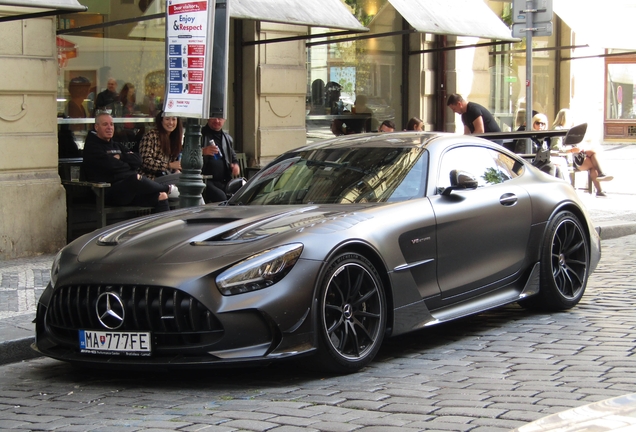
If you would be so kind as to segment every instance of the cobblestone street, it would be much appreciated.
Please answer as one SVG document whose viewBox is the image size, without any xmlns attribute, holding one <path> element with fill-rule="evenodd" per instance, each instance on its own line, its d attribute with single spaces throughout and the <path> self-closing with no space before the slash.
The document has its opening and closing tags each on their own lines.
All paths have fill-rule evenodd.
<svg viewBox="0 0 636 432">
<path fill-rule="evenodd" d="M 45 358 L 0 366 L 0 428 L 4 430 L 120 431 L 231 431 L 235 430 L 274 431 L 412 431 L 503 432 L 549 414 L 615 396 L 633 392 L 636 387 L 636 296 L 636 278 L 632 272 L 636 250 L 636 234 L 603 242 L 603 258 L 579 306 L 562 313 L 549 314 L 535 313 L 513 306 L 386 341 L 377 359 L 360 373 L 344 376 L 329 376 L 302 368 L 302 363 L 280 364 L 265 368 L 152 373 L 90 371 Z"/>
</svg>

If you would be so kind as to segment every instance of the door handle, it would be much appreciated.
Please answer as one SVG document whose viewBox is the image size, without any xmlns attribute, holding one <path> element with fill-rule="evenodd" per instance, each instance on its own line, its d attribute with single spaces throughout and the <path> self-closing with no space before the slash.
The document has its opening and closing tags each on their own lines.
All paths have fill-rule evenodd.
<svg viewBox="0 0 636 432">
<path fill-rule="evenodd" d="M 505 193 L 507 194 L 503 194 L 500 198 L 500 204 L 504 205 L 505 206 L 512 206 L 516 204 L 518 200 L 518 198 L 515 194 L 511 193 Z"/>
</svg>

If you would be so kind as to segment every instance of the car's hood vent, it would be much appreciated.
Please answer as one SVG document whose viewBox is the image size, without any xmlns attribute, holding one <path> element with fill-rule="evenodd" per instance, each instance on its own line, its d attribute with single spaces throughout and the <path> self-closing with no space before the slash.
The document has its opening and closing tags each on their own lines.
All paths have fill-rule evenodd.
<svg viewBox="0 0 636 432">
<path fill-rule="evenodd" d="M 206 237 L 206 233 L 191 242 L 195 245 L 206 245 L 211 242 L 242 241 L 259 239 L 272 234 L 272 230 L 261 230 L 260 228 L 275 221 L 292 217 L 315 210 L 318 206 L 308 206 L 263 217 L 257 220 L 252 219 L 247 222 L 237 226 L 233 226 L 230 228 L 212 236 Z"/>
<path fill-rule="evenodd" d="M 157 240 L 162 237 L 169 236 L 179 232 L 184 241 L 193 244 L 207 244 L 211 242 L 223 242 L 252 240 L 273 234 L 271 231 L 259 231 L 259 227 L 273 222 L 280 219 L 285 219 L 315 210 L 318 206 L 306 206 L 299 208 L 272 208 L 265 212 L 257 212 L 255 208 L 245 207 L 215 207 L 201 211 L 187 211 L 179 212 L 169 217 L 149 217 L 129 222 L 109 230 L 97 239 L 97 244 L 101 246 L 115 246 L 132 241 L 141 241 L 145 239 L 152 239 Z"/>
</svg>

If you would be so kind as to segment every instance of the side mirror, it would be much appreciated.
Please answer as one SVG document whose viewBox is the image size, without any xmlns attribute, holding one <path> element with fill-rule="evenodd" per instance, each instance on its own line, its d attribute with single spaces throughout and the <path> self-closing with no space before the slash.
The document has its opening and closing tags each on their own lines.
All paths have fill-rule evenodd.
<svg viewBox="0 0 636 432">
<path fill-rule="evenodd" d="M 452 170 L 450 173 L 450 186 L 444 189 L 441 195 L 448 196 L 453 190 L 466 189 L 476 189 L 478 186 L 478 182 L 476 178 L 471 174 L 465 171 L 457 170 Z"/>
<path fill-rule="evenodd" d="M 563 141 L 565 145 L 574 145 L 582 142 L 586 132 L 587 128 L 587 122 L 579 125 L 572 127 L 567 133 Z"/>
<path fill-rule="evenodd" d="M 226 194 L 228 197 L 234 195 L 245 183 L 246 185 L 246 181 L 244 178 L 240 177 L 241 178 L 234 178 L 229 181 L 226 185 L 225 190 Z"/>
</svg>

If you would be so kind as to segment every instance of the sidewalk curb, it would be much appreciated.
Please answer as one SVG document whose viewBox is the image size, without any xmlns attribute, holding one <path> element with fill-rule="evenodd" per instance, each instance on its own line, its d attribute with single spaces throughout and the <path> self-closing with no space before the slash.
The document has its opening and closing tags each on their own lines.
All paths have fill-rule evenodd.
<svg viewBox="0 0 636 432">
<path fill-rule="evenodd" d="M 618 238 L 625 236 L 631 235 L 636 233 L 636 222 L 628 222 L 621 221 L 617 222 L 605 223 L 596 227 L 602 240 L 606 240 Z"/>
<path fill-rule="evenodd" d="M 0 342 L 0 365 L 17 362 L 42 356 L 40 354 L 31 348 L 31 346 L 35 341 L 35 336 L 20 338 L 8 341 Z"/>
</svg>

